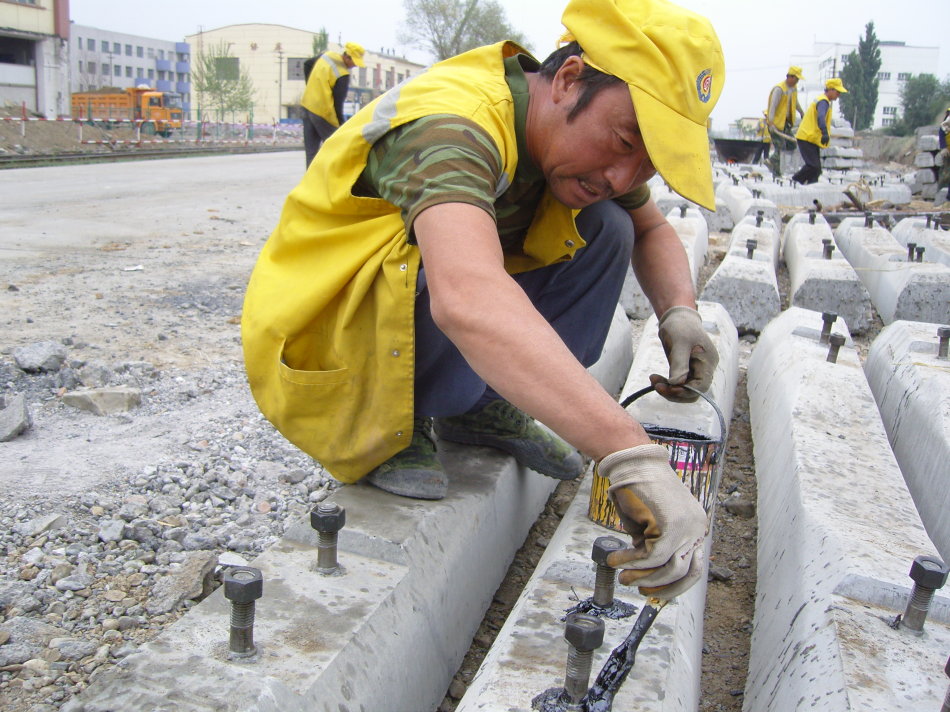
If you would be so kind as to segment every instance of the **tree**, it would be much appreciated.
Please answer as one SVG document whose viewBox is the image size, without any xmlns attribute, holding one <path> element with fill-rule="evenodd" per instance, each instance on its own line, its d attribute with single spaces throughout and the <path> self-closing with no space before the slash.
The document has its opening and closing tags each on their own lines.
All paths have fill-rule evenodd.
<svg viewBox="0 0 950 712">
<path fill-rule="evenodd" d="M 312 57 L 318 57 L 327 51 L 328 43 L 328 34 L 325 27 L 323 27 L 313 36 L 312 43 Z"/>
<path fill-rule="evenodd" d="M 399 34 L 401 42 L 429 51 L 438 60 L 443 60 L 479 46 L 509 39 L 527 47 L 524 35 L 514 30 L 508 23 L 504 10 L 497 0 L 404 0 L 406 18 Z"/>
<path fill-rule="evenodd" d="M 199 98 L 199 107 L 202 102 L 214 112 L 219 120 L 223 120 L 227 112 L 250 111 L 254 105 L 254 86 L 247 69 L 240 67 L 239 59 L 230 55 L 230 44 L 222 41 L 213 45 L 196 55 L 192 73 L 192 77 L 194 88 Z"/>
<path fill-rule="evenodd" d="M 842 94 L 840 98 L 842 114 L 851 122 L 854 131 L 860 131 L 871 127 L 878 99 L 879 80 L 878 75 L 882 63 L 879 43 L 874 30 L 873 20 L 866 25 L 864 37 L 859 39 L 858 49 L 849 54 L 840 73 L 840 77 L 848 90 L 848 94 Z"/>
<path fill-rule="evenodd" d="M 907 135 L 919 127 L 933 123 L 935 115 L 939 112 L 942 116 L 941 109 L 946 100 L 940 83 L 934 75 L 928 74 L 919 74 L 906 80 L 900 90 L 900 97 L 902 112 L 899 123 L 900 134 Z"/>
</svg>

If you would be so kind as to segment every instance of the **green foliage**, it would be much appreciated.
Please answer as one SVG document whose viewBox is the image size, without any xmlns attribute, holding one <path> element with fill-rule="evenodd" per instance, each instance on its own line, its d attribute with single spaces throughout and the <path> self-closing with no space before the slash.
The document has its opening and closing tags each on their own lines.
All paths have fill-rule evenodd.
<svg viewBox="0 0 950 712">
<path fill-rule="evenodd" d="M 855 131 L 865 130 L 871 127 L 878 99 L 879 82 L 878 75 L 882 63 L 879 43 L 874 30 L 874 22 L 869 22 L 865 28 L 865 36 L 859 39 L 858 49 L 849 54 L 840 73 L 840 77 L 849 92 L 839 97 L 842 113 L 846 119 L 850 121 Z"/>
<path fill-rule="evenodd" d="M 523 34 L 516 31 L 509 25 L 504 10 L 497 0 L 404 0 L 405 20 L 399 34 L 400 41 L 430 52 L 437 61 L 448 58 L 477 47 L 508 39 L 527 47 L 526 40 Z"/>
<path fill-rule="evenodd" d="M 194 90 L 198 96 L 199 104 L 210 110 L 217 119 L 223 120 L 228 113 L 251 111 L 254 105 L 254 86 L 247 69 L 240 67 L 239 60 L 231 55 L 229 43 L 222 41 L 208 47 L 196 55 L 192 68 L 192 78 Z"/>
<path fill-rule="evenodd" d="M 327 51 L 328 43 L 328 34 L 325 27 L 323 27 L 313 36 L 312 43 L 312 56 L 317 57 Z"/>
<path fill-rule="evenodd" d="M 950 101 L 950 82 L 939 82 L 935 76 L 930 74 L 921 74 L 908 78 L 901 87 L 900 96 L 902 113 L 891 132 L 894 135 L 910 135 L 919 127 L 929 125 L 941 120 Z"/>
</svg>

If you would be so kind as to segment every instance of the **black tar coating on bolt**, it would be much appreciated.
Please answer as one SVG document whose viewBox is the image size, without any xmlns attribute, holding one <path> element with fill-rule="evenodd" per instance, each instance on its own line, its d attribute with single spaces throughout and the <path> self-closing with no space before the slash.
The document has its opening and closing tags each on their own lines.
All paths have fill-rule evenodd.
<svg viewBox="0 0 950 712">
<path fill-rule="evenodd" d="M 603 607 L 596 605 L 591 597 L 579 602 L 578 604 L 566 610 L 566 615 L 561 618 L 561 622 L 566 621 L 567 616 L 573 613 L 587 613 L 602 618 L 606 618 L 614 620 L 618 620 L 630 617 L 637 612 L 637 606 L 615 599 L 613 603 L 610 607 Z"/>
<path fill-rule="evenodd" d="M 563 688 L 549 688 L 532 699 L 532 709 L 542 712 L 567 712 L 568 708 L 568 701 Z"/>
</svg>

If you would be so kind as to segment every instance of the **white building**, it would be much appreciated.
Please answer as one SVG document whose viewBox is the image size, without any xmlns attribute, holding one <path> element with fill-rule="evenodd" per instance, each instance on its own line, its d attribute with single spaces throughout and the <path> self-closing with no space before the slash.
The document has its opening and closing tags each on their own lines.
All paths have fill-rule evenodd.
<svg viewBox="0 0 950 712">
<path fill-rule="evenodd" d="M 882 128 L 893 124 L 901 112 L 900 90 L 904 81 L 912 76 L 927 73 L 939 77 L 939 48 L 912 46 L 896 41 L 880 41 L 881 65 L 878 76 L 879 80 L 878 100 L 871 128 Z M 839 76 L 843 65 L 852 51 L 857 51 L 858 44 L 815 42 L 812 54 L 793 57 L 790 63 L 802 66 L 806 80 L 800 84 L 800 101 L 804 109 L 824 91 L 824 83 L 827 79 Z M 850 121 L 854 117 L 844 117 Z"/>
<path fill-rule="evenodd" d="M 69 114 L 69 92 L 66 78 L 69 31 L 68 4 L 65 0 L 2 0 L 0 4 L 0 105 L 12 110 L 25 107 L 26 111 L 37 113 L 48 118 Z"/>
<path fill-rule="evenodd" d="M 190 48 L 187 43 L 155 39 L 73 24 L 71 31 L 69 57 L 69 83 L 71 92 L 83 92 L 104 87 L 130 88 L 144 84 L 161 91 L 174 92 L 182 95 L 183 108 L 187 115 L 190 105 Z"/>
<path fill-rule="evenodd" d="M 231 25 L 203 32 L 185 37 L 194 52 L 193 64 L 197 66 L 204 51 L 210 53 L 212 47 L 226 46 L 229 55 L 238 59 L 240 72 L 247 71 L 254 88 L 253 121 L 258 122 L 283 121 L 301 117 L 299 105 L 305 86 L 302 63 L 313 54 L 313 42 L 315 32 L 279 25 L 258 23 Z M 376 53 L 367 48 L 364 58 L 365 67 L 352 69 L 347 109 L 364 104 L 408 77 L 421 73 L 425 66 L 388 53 Z M 342 46 L 329 41 L 328 50 L 342 51 Z M 193 100 L 193 110 L 198 108 L 200 98 L 196 95 Z M 346 38 L 359 43 L 360 37 Z"/>
</svg>

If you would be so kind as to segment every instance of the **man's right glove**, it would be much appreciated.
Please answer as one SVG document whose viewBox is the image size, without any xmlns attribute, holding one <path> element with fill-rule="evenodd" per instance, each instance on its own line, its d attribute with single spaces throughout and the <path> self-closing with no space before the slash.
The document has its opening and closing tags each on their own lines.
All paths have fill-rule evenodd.
<svg viewBox="0 0 950 712">
<path fill-rule="evenodd" d="M 830 139 L 829 134 L 825 131 L 821 131 L 821 146 L 826 147 L 830 144 Z"/>
<path fill-rule="evenodd" d="M 624 528 L 631 536 L 634 547 L 615 551 L 608 555 L 607 564 L 612 567 L 624 569 L 619 576 L 620 583 L 626 585 L 638 584 L 641 594 L 669 599 L 687 590 L 704 574 L 704 543 L 707 525 L 706 513 L 670 466 L 668 449 L 660 445 L 651 444 L 638 446 L 609 454 L 598 463 L 598 472 L 610 481 L 609 492 L 619 514 Z"/>
</svg>

